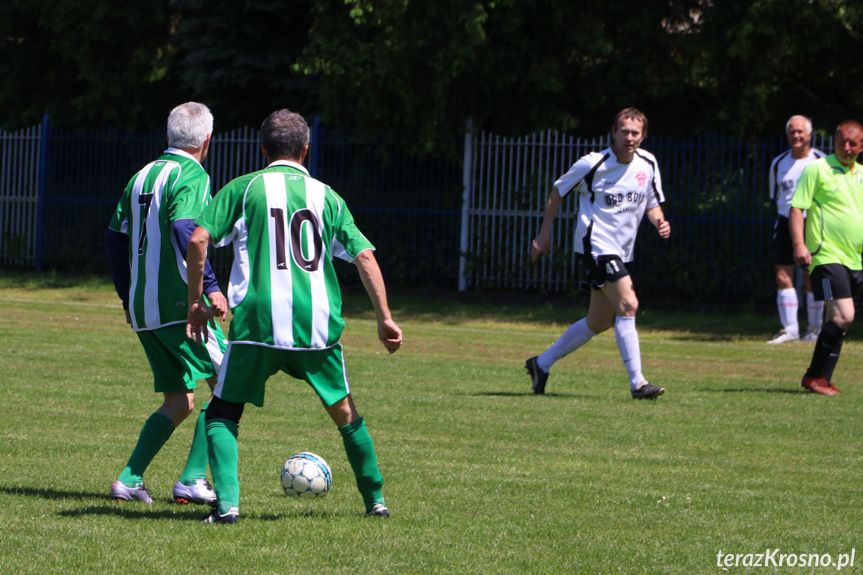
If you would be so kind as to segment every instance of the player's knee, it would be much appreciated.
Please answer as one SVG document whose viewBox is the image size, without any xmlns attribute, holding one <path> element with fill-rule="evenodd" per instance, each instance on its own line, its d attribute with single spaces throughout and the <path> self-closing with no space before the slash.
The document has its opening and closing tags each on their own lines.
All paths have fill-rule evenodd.
<svg viewBox="0 0 863 575">
<path fill-rule="evenodd" d="M 245 404 L 226 401 L 218 397 L 213 398 L 206 410 L 205 421 L 209 422 L 216 419 L 223 419 L 231 421 L 238 424 L 243 413 Z"/>
<path fill-rule="evenodd" d="M 637 311 L 639 303 L 636 297 L 632 296 L 634 297 L 622 299 L 618 308 L 618 315 L 626 317 L 634 317 Z"/>
<path fill-rule="evenodd" d="M 356 420 L 360 417 L 349 395 L 329 406 L 325 406 L 325 409 L 331 417 L 337 427 L 342 427 Z"/>
<path fill-rule="evenodd" d="M 831 321 L 844 331 L 848 330 L 854 319 L 854 313 L 852 312 L 849 314 L 839 314 L 833 317 Z"/>
<path fill-rule="evenodd" d="M 778 266 L 776 268 L 776 281 L 778 289 L 787 289 L 793 287 L 793 281 L 791 276 L 785 268 Z"/>
<path fill-rule="evenodd" d="M 831 321 L 843 330 L 847 330 L 855 318 L 855 307 L 852 300 L 834 300 L 827 306 L 826 320 Z"/>
<path fill-rule="evenodd" d="M 190 393 L 166 393 L 164 397 L 162 406 L 159 411 L 169 416 L 177 424 L 185 420 L 194 410 L 194 395 Z"/>
</svg>

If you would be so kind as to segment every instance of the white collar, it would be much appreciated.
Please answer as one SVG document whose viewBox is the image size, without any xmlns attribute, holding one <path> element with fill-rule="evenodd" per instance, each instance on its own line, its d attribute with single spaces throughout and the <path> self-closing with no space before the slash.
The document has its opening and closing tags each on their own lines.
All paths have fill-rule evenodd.
<svg viewBox="0 0 863 575">
<path fill-rule="evenodd" d="M 308 171 L 305 167 L 298 163 L 288 160 L 275 160 L 266 167 L 268 168 L 276 166 L 286 166 L 298 169 L 307 175 L 309 175 Z"/>
<path fill-rule="evenodd" d="M 172 154 L 181 156 L 192 160 L 201 165 L 199 161 L 195 157 L 181 149 L 175 148 L 170 146 L 163 154 Z"/>
</svg>

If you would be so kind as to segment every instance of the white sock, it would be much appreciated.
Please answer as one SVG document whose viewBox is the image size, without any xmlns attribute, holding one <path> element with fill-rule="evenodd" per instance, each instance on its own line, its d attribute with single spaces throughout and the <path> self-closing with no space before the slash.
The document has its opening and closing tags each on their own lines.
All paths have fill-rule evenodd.
<svg viewBox="0 0 863 575">
<path fill-rule="evenodd" d="M 632 391 L 644 380 L 641 370 L 641 362 L 639 338 L 636 329 L 634 317 L 624 317 L 618 316 L 615 320 L 615 336 L 622 360 L 629 376 Z"/>
<path fill-rule="evenodd" d="M 792 288 L 778 290 L 777 295 L 777 305 L 781 324 L 786 332 L 793 337 L 799 337 L 799 329 L 797 317 L 798 313 L 798 302 L 796 290 Z"/>
<path fill-rule="evenodd" d="M 815 301 L 814 296 L 812 292 L 807 292 L 806 298 L 807 304 L 808 330 L 814 333 L 818 332 L 821 328 L 823 319 L 824 301 Z"/>
<path fill-rule="evenodd" d="M 537 364 L 544 372 L 548 372 L 551 366 L 558 360 L 579 348 L 592 339 L 596 334 L 587 327 L 586 320 L 584 318 L 570 326 L 558 340 L 547 350 L 537 357 Z"/>
</svg>

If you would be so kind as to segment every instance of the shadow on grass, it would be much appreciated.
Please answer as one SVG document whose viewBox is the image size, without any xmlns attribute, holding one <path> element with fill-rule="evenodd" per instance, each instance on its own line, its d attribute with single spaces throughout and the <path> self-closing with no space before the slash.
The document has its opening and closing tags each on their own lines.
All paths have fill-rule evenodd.
<svg viewBox="0 0 863 575">
<path fill-rule="evenodd" d="M 58 289 L 73 288 L 100 288 L 104 289 L 111 286 L 106 280 L 109 276 L 98 274 L 78 274 L 64 273 L 53 271 L 38 272 L 22 270 L 4 270 L 2 280 L 0 280 L 0 288 Z"/>
<path fill-rule="evenodd" d="M 491 292 L 475 291 L 461 292 L 438 289 L 414 289 L 410 290 L 392 290 L 389 295 L 389 301 L 395 320 L 407 319 L 455 324 L 479 320 L 566 326 L 586 316 L 589 297 L 583 294 L 543 294 L 519 292 Z M 646 329 L 685 333 L 671 335 L 679 341 L 692 340 L 710 342 L 723 342 L 752 337 L 767 340 L 778 331 L 775 307 L 758 307 L 751 303 L 740 305 L 713 303 L 664 302 L 661 298 L 646 298 L 640 307 L 637 317 L 638 325 Z M 356 286 L 346 286 L 343 290 L 343 310 L 346 316 L 374 318 L 373 311 L 365 293 Z"/>
<path fill-rule="evenodd" d="M 688 332 L 682 335 L 673 335 L 667 338 L 671 341 L 688 342 L 705 342 L 709 343 L 732 342 L 738 339 L 741 334 L 724 334 L 707 332 L 695 333 Z"/>
<path fill-rule="evenodd" d="M 724 389 L 700 389 L 696 391 L 701 391 L 715 393 L 774 393 L 797 394 L 812 394 L 808 390 L 788 388 L 728 388 Z"/>
<path fill-rule="evenodd" d="M 64 517 L 101 516 L 115 516 L 130 519 L 174 519 L 192 521 L 200 521 L 207 513 L 207 507 L 193 508 L 186 508 L 176 511 L 169 509 L 151 509 L 148 505 L 135 503 L 127 507 L 123 504 L 114 503 L 105 505 L 92 505 L 81 508 L 61 511 L 57 514 Z"/>
<path fill-rule="evenodd" d="M 115 516 L 130 519 L 174 519 L 200 522 L 209 512 L 210 508 L 203 505 L 187 506 L 174 503 L 173 499 L 167 499 L 163 501 L 171 506 L 167 509 L 151 507 L 141 502 L 118 502 L 108 501 L 103 504 L 91 504 L 80 508 L 64 510 L 56 513 L 63 517 L 101 516 Z M 52 500 L 70 499 L 75 500 L 110 499 L 105 493 L 97 493 L 82 491 L 71 491 L 37 488 L 0 486 L 0 493 Z M 328 510 L 301 508 L 296 510 L 281 511 L 271 514 L 242 515 L 242 519 L 252 519 L 260 521 L 275 521 L 289 519 L 323 519 L 363 517 L 364 513 L 347 511 L 335 512 Z M 157 499 L 156 503 L 163 502 Z"/>
<path fill-rule="evenodd" d="M 479 320 L 564 327 L 585 317 L 589 300 L 587 295 L 576 292 L 505 292 L 474 290 L 463 292 L 434 288 L 395 289 L 389 290 L 389 303 L 395 319 L 446 323 L 454 325 Z M 685 333 L 672 335 L 675 339 L 714 342 L 732 341 L 742 337 L 768 340 L 779 329 L 775 306 L 763 299 L 739 304 L 716 302 L 685 302 L 652 295 L 641 302 L 637 317 L 639 326 L 646 329 Z M 0 288 L 21 288 L 44 289 L 84 288 L 112 293 L 110 276 L 63 274 L 53 272 L 9 271 L 0 278 Z M 373 319 L 375 314 L 359 281 L 345 281 L 342 287 L 344 316 Z"/>
<path fill-rule="evenodd" d="M 14 495 L 24 495 L 30 497 L 36 497 L 53 500 L 60 499 L 96 499 L 109 497 L 106 493 L 78 492 L 36 488 L 0 486 L 0 493 L 4 493 Z"/>
<path fill-rule="evenodd" d="M 531 391 L 517 392 L 507 392 L 501 391 L 499 392 L 490 392 L 468 393 L 462 394 L 466 396 L 477 397 L 537 397 L 539 398 L 546 397 L 566 399 L 571 399 L 575 398 L 580 399 L 586 399 L 590 397 L 585 395 L 570 393 L 548 392 L 541 394 L 535 394 Z"/>
<path fill-rule="evenodd" d="M 78 509 L 64 510 L 57 514 L 64 517 L 99 516 L 114 516 L 129 519 L 172 519 L 199 522 L 210 512 L 206 506 L 185 507 L 180 510 L 175 511 L 171 509 L 151 509 L 144 504 L 126 507 L 122 504 L 88 506 Z M 363 513 L 333 513 L 328 511 L 312 510 L 298 510 L 294 512 L 281 512 L 273 514 L 265 514 L 241 515 L 241 520 L 274 521 L 289 519 L 314 519 L 327 520 L 341 516 L 347 517 L 352 515 L 361 516 Z"/>
<path fill-rule="evenodd" d="M 114 516 L 129 519 L 173 519 L 198 522 L 209 513 L 210 508 L 202 505 L 188 506 L 174 503 L 172 498 L 163 501 L 171 505 L 168 509 L 154 508 L 140 502 L 107 502 L 103 504 L 92 504 L 79 508 L 60 511 L 56 514 L 63 517 L 102 516 Z M 0 486 L 0 493 L 53 500 L 71 499 L 76 500 L 109 499 L 105 493 L 82 492 L 36 488 Z M 364 516 L 362 512 L 333 512 L 329 510 L 309 509 L 302 508 L 270 514 L 242 515 L 242 519 L 252 519 L 260 521 L 275 521 L 287 519 L 324 519 L 358 517 Z"/>
</svg>

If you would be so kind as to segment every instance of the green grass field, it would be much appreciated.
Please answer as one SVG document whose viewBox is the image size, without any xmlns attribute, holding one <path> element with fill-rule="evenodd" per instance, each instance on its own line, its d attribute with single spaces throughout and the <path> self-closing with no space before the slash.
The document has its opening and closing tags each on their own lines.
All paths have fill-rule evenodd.
<svg viewBox="0 0 863 575">
<path fill-rule="evenodd" d="M 554 367 L 546 396 L 533 396 L 522 365 L 582 315 L 581 300 L 391 293 L 391 305 L 406 337 L 402 350 L 390 357 L 377 341 L 369 305 L 360 294 L 347 294 L 345 343 L 354 395 L 376 444 L 392 519 L 366 519 L 338 434 L 308 387 L 283 375 L 271 379 L 264 409 L 247 408 L 240 432 L 241 522 L 235 526 L 201 525 L 204 508 L 175 505 L 169 498 L 191 442 L 192 420 L 180 426 L 144 476 L 156 503 L 115 504 L 107 497 L 111 483 L 122 470 L 145 419 L 159 404 L 145 357 L 107 280 L 3 274 L 0 295 L 5 324 L 0 332 L 0 572 L 5 573 L 443 573 L 828 573 L 837 567 L 718 567 L 717 553 L 757 554 L 776 549 L 782 554 L 855 554 L 855 564 L 840 571 L 863 573 L 863 471 L 861 426 L 863 346 L 851 331 L 833 381 L 845 392 L 834 398 L 805 393 L 798 384 L 812 349 L 804 344 L 766 346 L 778 323 L 769 313 L 659 313 L 643 301 L 639 321 L 645 375 L 668 390 L 657 402 L 633 402 L 612 333 L 604 334 Z M 288 455 L 305 449 L 323 455 L 333 467 L 333 488 L 326 498 L 312 502 L 287 499 L 280 490 L 278 474 Z"/>
</svg>

